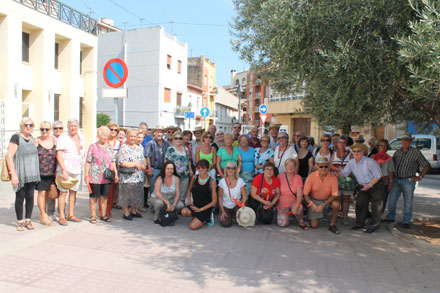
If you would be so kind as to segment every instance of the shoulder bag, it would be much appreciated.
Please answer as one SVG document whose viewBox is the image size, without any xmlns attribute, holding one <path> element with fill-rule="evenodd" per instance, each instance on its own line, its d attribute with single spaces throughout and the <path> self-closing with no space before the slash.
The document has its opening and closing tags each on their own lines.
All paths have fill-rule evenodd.
<svg viewBox="0 0 440 293">
<path fill-rule="evenodd" d="M 264 205 L 262 203 L 258 202 L 259 203 L 256 212 L 256 216 L 257 220 L 267 225 L 272 223 L 274 214 L 274 210 L 272 208 L 266 209 L 264 209 Z M 259 193 L 261 197 L 262 186 L 263 187 L 264 178 L 264 174 L 262 174 L 262 178 L 260 187 L 260 191 Z"/>
<path fill-rule="evenodd" d="M 110 181 L 114 181 L 115 173 L 114 171 L 107 167 L 106 167 L 103 173 L 103 175 L 105 179 Z M 95 146 L 97 148 L 98 148 L 102 163 L 104 164 L 104 158 L 102 154 L 102 150 L 100 148 L 96 143 Z"/>
<path fill-rule="evenodd" d="M 11 176 L 10 176 L 6 161 L 6 157 L 3 158 L 2 168 L 1 177 L 1 181 L 6 182 L 12 181 L 11 180 Z"/>
</svg>

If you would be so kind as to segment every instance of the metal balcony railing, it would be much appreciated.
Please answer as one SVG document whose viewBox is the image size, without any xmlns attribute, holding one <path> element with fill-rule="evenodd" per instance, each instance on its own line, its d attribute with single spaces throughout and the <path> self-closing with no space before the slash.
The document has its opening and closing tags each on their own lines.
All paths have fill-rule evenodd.
<svg viewBox="0 0 440 293">
<path fill-rule="evenodd" d="M 67 24 L 69 24 L 76 28 L 94 35 L 97 35 L 97 26 L 98 22 L 94 19 L 64 4 L 56 0 L 12 0 L 23 5 L 36 10 L 51 17 L 55 18 Z"/>
</svg>

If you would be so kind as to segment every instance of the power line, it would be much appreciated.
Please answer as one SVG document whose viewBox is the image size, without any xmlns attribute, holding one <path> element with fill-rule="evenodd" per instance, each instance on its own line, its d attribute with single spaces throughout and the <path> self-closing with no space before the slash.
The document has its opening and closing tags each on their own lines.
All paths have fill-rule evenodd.
<svg viewBox="0 0 440 293">
<path fill-rule="evenodd" d="M 132 12 L 119 4 L 113 0 L 108 0 L 112 3 L 129 14 L 130 14 L 138 19 L 144 20 L 145 19 L 141 17 Z M 155 25 L 155 24 L 148 21 L 147 22 L 153 25 Z"/>
</svg>

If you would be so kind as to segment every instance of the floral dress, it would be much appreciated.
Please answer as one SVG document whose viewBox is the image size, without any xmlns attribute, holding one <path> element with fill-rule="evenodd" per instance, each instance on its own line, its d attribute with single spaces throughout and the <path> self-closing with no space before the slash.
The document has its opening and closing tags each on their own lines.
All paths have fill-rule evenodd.
<svg viewBox="0 0 440 293">
<path fill-rule="evenodd" d="M 104 178 L 104 172 L 106 168 L 113 170 L 112 163 L 115 162 L 115 158 L 112 146 L 111 147 L 108 143 L 105 148 L 100 147 L 97 143 L 90 145 L 88 150 L 86 159 L 89 164 L 90 162 L 89 174 L 90 184 L 107 184 L 112 182 Z"/>
<path fill-rule="evenodd" d="M 145 159 L 142 147 L 135 145 L 134 148 L 124 143 L 119 150 L 118 159 L 118 165 L 119 165 L 125 162 L 131 162 L 142 163 Z M 143 182 L 144 178 L 142 170 L 136 170 L 136 171 L 130 174 L 124 173 L 119 173 L 119 183 L 136 183 Z"/>
<path fill-rule="evenodd" d="M 170 146 L 167 150 L 165 156 L 165 160 L 167 160 L 171 161 L 175 164 L 177 173 L 180 178 L 184 178 L 188 177 L 189 173 L 189 152 L 187 148 L 183 147 L 183 152 L 177 150 L 174 146 Z"/>
</svg>

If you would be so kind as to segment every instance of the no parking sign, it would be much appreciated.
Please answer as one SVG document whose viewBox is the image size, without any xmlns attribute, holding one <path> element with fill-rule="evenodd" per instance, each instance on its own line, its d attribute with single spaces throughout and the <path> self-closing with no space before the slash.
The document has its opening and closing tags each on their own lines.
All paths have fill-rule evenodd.
<svg viewBox="0 0 440 293">
<path fill-rule="evenodd" d="M 128 70 L 126 65 L 124 61 L 118 58 L 113 58 L 108 61 L 105 65 L 103 71 L 103 76 L 104 80 L 108 86 L 115 88 L 117 88 L 124 84 L 128 76 Z"/>
</svg>

